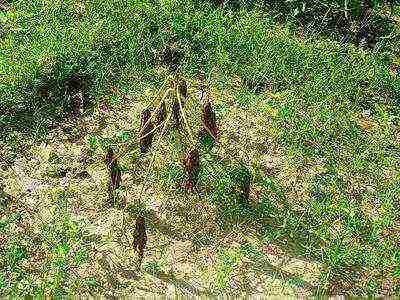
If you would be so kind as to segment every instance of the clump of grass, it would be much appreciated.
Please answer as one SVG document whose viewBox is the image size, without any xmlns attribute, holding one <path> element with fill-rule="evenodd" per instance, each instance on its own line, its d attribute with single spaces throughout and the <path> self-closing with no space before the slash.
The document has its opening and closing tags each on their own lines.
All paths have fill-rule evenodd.
<svg viewBox="0 0 400 300">
<path fill-rule="evenodd" d="M 73 221 L 63 212 L 44 223 L 28 212 L 23 209 L 17 208 L 15 212 L 1 219 L 6 222 L 4 227 L 0 227 L 0 232 L 5 239 L 0 247 L 0 251 L 4 254 L 0 259 L 1 270 L 0 274 L 0 292 L 9 296 L 20 297 L 27 294 L 38 295 L 43 294 L 44 290 L 52 295 L 62 296 L 71 293 L 87 293 L 89 289 L 95 291 L 85 283 L 85 279 L 73 271 L 80 264 L 89 262 L 87 255 L 82 255 L 91 250 L 84 244 L 82 224 Z M 77 281 L 80 285 L 74 285 Z"/>
<path fill-rule="evenodd" d="M 219 289 L 224 290 L 227 288 L 228 282 L 231 274 L 234 270 L 242 254 L 230 249 L 226 249 L 222 248 L 219 248 L 217 253 L 218 261 L 216 277 L 216 283 Z"/>
<path fill-rule="evenodd" d="M 239 201 L 240 205 L 244 205 L 249 204 L 249 196 L 251 185 L 252 180 L 252 176 L 250 171 L 248 167 L 242 162 L 239 167 L 232 170 L 230 176 L 235 185 L 235 188 L 239 195 Z"/>
</svg>

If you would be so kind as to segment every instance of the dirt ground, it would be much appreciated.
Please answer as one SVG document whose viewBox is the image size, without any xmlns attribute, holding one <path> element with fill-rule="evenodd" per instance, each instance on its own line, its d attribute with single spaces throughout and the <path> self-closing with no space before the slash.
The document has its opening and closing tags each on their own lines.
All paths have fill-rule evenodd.
<svg viewBox="0 0 400 300">
<path fill-rule="evenodd" d="M 6 193 L 17 199 L 17 204 L 35 210 L 31 222 L 38 225 L 54 218 L 60 210 L 82 225 L 83 241 L 87 242 L 89 260 L 78 266 L 71 266 L 72 273 L 79 277 L 96 276 L 104 285 L 106 295 L 115 296 L 134 294 L 144 298 L 153 295 L 161 295 L 166 297 L 212 295 L 223 293 L 261 297 L 266 295 L 309 296 L 318 284 L 322 265 L 290 256 L 277 246 L 260 241 L 254 229 L 241 224 L 227 233 L 218 229 L 217 208 L 212 202 L 193 193 L 174 193 L 174 188 L 158 187 L 155 174 L 149 176 L 143 199 L 145 208 L 148 240 L 141 269 L 137 271 L 137 255 L 132 246 L 132 236 L 138 204 L 146 168 L 150 165 L 151 154 L 140 157 L 137 150 L 133 149 L 119 159 L 126 168 L 122 174 L 122 188 L 118 193 L 120 202 L 134 208 L 133 213 L 129 213 L 121 207 L 109 208 L 105 205 L 108 201 L 107 186 L 109 177 L 105 161 L 105 148 L 90 146 L 93 136 L 114 140 L 118 132 L 129 130 L 137 130 L 140 112 L 145 106 L 133 97 L 121 96 L 122 102 L 108 111 L 98 110 L 93 114 L 52 130 L 46 142 L 26 146 L 24 151 L 19 153 L 14 163 L 0 171 Z M 240 109 L 234 104 L 218 115 L 222 140 L 214 153 L 226 159 L 241 157 L 254 165 L 255 159 L 269 169 L 279 168 L 283 182 L 291 167 L 266 131 L 270 130 L 268 115 L 275 112 L 270 110 L 262 117 L 253 117 L 259 107 L 254 106 L 253 110 Z M 154 164 L 155 169 L 166 164 L 164 154 L 173 152 L 166 143 L 161 142 Z M 229 99 L 229 95 L 214 95 L 213 105 L 217 106 Z M 58 197 L 63 191 L 67 199 L 60 204 Z M 301 193 L 303 187 L 295 184 L 294 193 Z M 271 146 L 266 150 L 261 148 L 264 143 Z M 254 200 L 256 191 L 252 189 L 251 196 Z"/>
</svg>

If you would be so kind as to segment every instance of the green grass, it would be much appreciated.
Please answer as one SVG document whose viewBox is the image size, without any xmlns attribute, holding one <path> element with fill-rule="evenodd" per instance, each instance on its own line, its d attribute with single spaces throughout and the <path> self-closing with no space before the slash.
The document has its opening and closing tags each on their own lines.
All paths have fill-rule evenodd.
<svg viewBox="0 0 400 300">
<path fill-rule="evenodd" d="M 219 145 L 205 139 L 202 146 L 201 170 L 198 178 L 203 199 L 216 206 L 218 230 L 227 232 L 239 223 L 255 229 L 260 240 L 279 245 L 289 254 L 323 263 L 324 269 L 316 293 L 337 293 L 342 289 L 354 294 L 373 294 L 382 292 L 382 283 L 389 279 L 392 293 L 399 293 L 398 201 L 400 194 L 399 159 L 400 79 L 389 72 L 389 64 L 400 60 L 391 40 L 400 33 L 399 25 L 387 25 L 393 34 L 381 49 L 365 51 L 352 44 L 340 44 L 324 31 L 310 36 L 299 36 L 302 27 L 289 17 L 283 25 L 274 17 L 277 9 L 255 5 L 251 8 L 217 7 L 208 2 L 178 1 L 80 1 L 21 1 L 14 1 L 15 9 L 0 13 L 0 30 L 5 32 L 0 38 L 0 153 L 9 164 L 23 151 L 25 142 L 36 143 L 44 139 L 52 122 L 69 122 L 70 103 L 65 94 L 65 82 L 76 73 L 87 79 L 87 91 L 90 102 L 88 116 L 103 100 L 118 109 L 127 93 L 145 105 L 151 104 L 151 97 L 170 71 L 157 67 L 163 48 L 174 45 L 183 53 L 177 71 L 192 80 L 202 71 L 212 86 L 215 110 L 225 132 Z M 0 294 L 19 295 L 50 289 L 55 295 L 73 293 L 64 286 L 69 284 L 77 289 L 101 289 L 101 280 L 91 276 L 84 278 L 67 276 L 69 267 L 86 263 L 90 258 L 78 225 L 67 217 L 72 195 L 61 191 L 52 199 L 61 214 L 40 230 L 43 240 L 33 244 L 30 233 L 17 233 L 15 224 L 28 216 L 24 214 L 7 214 L 1 219 L 0 232 L 9 238 L 0 246 L 5 255 L 0 262 Z M 170 130 L 164 142 L 169 154 L 154 169 L 148 181 L 172 197 L 189 197 L 180 184 L 184 176 L 181 160 L 188 141 L 176 130 Z M 110 143 L 118 145 L 136 138 L 130 128 L 122 128 L 111 138 L 93 134 L 84 137 L 92 157 Z M 217 253 L 221 262 L 217 274 L 217 285 L 223 290 L 240 255 L 222 249 Z M 43 275 L 37 285 L 22 263 L 30 258 L 36 246 L 50 256 L 40 266 Z M 277 148 L 282 162 L 277 173 L 268 174 L 260 156 L 271 152 L 272 145 Z M 243 198 L 243 185 L 251 180 L 252 190 L 260 190 L 255 205 Z M 248 134 L 251 146 L 233 138 L 235 129 L 228 133 L 237 119 L 243 136 Z M 57 177 L 59 158 L 55 152 L 51 157 L 52 168 L 47 175 Z M 140 157 L 132 154 L 131 160 L 123 161 L 124 171 L 129 171 Z M 246 114 L 262 128 L 254 132 L 255 125 L 238 118 L 239 114 Z M 158 261 L 147 262 L 146 269 L 159 272 Z M 42 88 L 47 88 L 54 99 L 49 100 L 39 95 Z M 217 148 L 226 149 L 222 161 L 214 155 Z M 259 92 L 257 85 L 271 84 L 271 91 Z M 197 235 L 193 238 L 199 243 L 214 239 Z M 376 16 L 386 8 L 378 4 L 375 8 Z M 259 144 L 254 136 L 270 139 Z M 293 277 L 290 284 L 295 285 L 300 279 Z M 395 6 L 392 13 L 399 14 L 399 7 Z M 247 151 L 257 155 L 248 158 Z M 131 127 L 140 125 L 136 119 Z M 293 7 L 285 8 L 289 15 Z M 234 151 L 244 149 L 244 154 Z"/>
<path fill-rule="evenodd" d="M 359 82 L 369 80 L 369 87 L 365 92 L 382 95 L 385 90 L 389 98 L 399 98 L 399 89 L 387 75 L 387 56 L 359 53 L 352 47 L 343 47 L 328 40 L 311 41 L 298 39 L 290 29 L 279 30 L 270 14 L 261 8 L 250 10 L 220 10 L 206 2 L 196 5 L 190 1 L 181 2 L 170 1 L 153 4 L 145 1 L 123 6 L 118 0 L 99 5 L 96 1 L 79 6 L 80 1 L 71 1 L 47 3 L 44 10 L 41 1 L 17 1 L 15 10 L 3 13 L 3 21 L 8 29 L 1 40 L 2 53 L 1 66 L 1 104 L 6 114 L 2 116 L 2 122 L 12 129 L 21 127 L 27 129 L 22 120 L 28 119 L 39 123 L 38 135 L 44 130 L 48 121 L 41 116 L 63 117 L 68 109 L 62 84 L 73 74 L 78 73 L 87 78 L 89 94 L 94 98 L 94 102 L 115 85 L 122 90 L 139 92 L 148 86 L 157 86 L 162 78 L 153 70 L 162 49 L 174 42 L 184 55 L 178 67 L 185 73 L 191 76 L 202 70 L 210 80 L 215 74 L 217 83 L 227 86 L 229 75 L 239 75 L 242 79 L 257 82 L 268 80 L 276 83 L 279 90 L 291 88 L 303 99 L 305 105 L 313 103 L 316 97 L 321 101 L 327 97 L 333 101 L 332 97 L 342 97 L 350 105 L 360 104 L 363 96 L 358 89 Z M 40 98 L 37 94 L 42 87 L 48 87 L 55 99 L 50 102 Z M 252 101 L 247 97 L 238 97 L 238 101 Z M 311 78 L 304 82 L 304 76 Z M 111 97 L 110 102 L 114 103 L 115 99 Z"/>
<path fill-rule="evenodd" d="M 224 290 L 227 286 L 230 275 L 235 269 L 237 263 L 241 255 L 237 253 L 236 254 L 234 250 L 228 250 L 221 248 L 218 251 L 217 256 L 219 261 L 218 263 L 216 277 L 216 283 L 220 289 Z"/>
</svg>

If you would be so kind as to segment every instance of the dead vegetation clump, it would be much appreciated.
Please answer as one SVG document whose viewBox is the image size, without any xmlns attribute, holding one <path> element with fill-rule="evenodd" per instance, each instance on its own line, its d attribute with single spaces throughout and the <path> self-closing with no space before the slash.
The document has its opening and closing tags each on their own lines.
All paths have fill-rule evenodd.
<svg viewBox="0 0 400 300">
<path fill-rule="evenodd" d="M 174 127 L 179 130 L 180 135 L 185 135 L 190 142 L 189 150 L 185 153 L 183 160 L 183 164 L 185 175 L 183 186 L 192 192 L 197 191 L 196 187 L 198 180 L 200 169 L 200 154 L 197 142 L 193 137 L 192 130 L 185 112 L 184 105 L 191 98 L 188 93 L 188 86 L 186 80 L 179 76 L 173 78 L 168 78 L 163 88 L 160 92 L 161 97 L 155 100 L 159 103 L 150 105 L 156 109 L 145 108 L 142 112 L 140 118 L 140 126 L 138 136 L 140 153 L 145 153 L 149 151 L 157 128 L 162 128 L 158 134 L 157 147 L 162 139 L 171 118 Z M 125 150 L 115 155 L 110 147 L 106 156 L 106 162 L 110 175 L 110 184 L 109 193 L 113 204 L 115 201 L 115 191 L 120 186 L 121 178 L 121 172 L 117 162 L 117 157 L 121 157 L 130 148 L 126 145 Z M 202 113 L 202 128 L 212 136 L 214 140 L 218 140 L 219 132 L 216 117 L 210 102 L 207 98 L 207 101 L 203 103 L 199 100 L 200 109 Z M 133 244 L 135 250 L 138 254 L 139 258 L 139 268 L 143 259 L 147 239 L 146 232 L 145 221 L 143 217 L 139 216 L 136 221 Z M 147 180 L 148 173 L 152 166 L 155 158 L 154 152 L 143 182 L 143 186 L 137 201 L 140 203 Z M 248 197 L 249 191 L 249 182 L 243 189 L 243 193 Z M 168 112 L 167 107 L 170 108 Z"/>
</svg>

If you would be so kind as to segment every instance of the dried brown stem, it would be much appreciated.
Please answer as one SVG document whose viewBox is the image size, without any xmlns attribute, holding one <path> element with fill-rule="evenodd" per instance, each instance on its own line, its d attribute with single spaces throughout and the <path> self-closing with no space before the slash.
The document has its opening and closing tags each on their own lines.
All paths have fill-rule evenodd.
<svg viewBox="0 0 400 300">
<path fill-rule="evenodd" d="M 187 129 L 192 142 L 193 146 L 195 145 L 195 140 L 192 132 L 190 128 L 186 119 L 186 117 L 182 107 L 182 102 L 180 97 L 180 93 L 177 85 L 177 96 L 179 104 L 179 106 L 182 116 L 183 119 Z"/>
<path fill-rule="evenodd" d="M 147 182 L 147 178 L 149 174 L 151 168 L 154 162 L 155 156 L 155 152 L 154 152 L 151 160 L 150 165 L 144 178 L 144 183 L 141 190 L 138 201 L 140 202 L 142 197 L 146 182 Z M 168 115 L 167 119 L 164 123 L 164 125 L 161 132 L 160 136 L 156 144 L 157 145 L 159 144 L 162 138 L 169 120 L 172 114 L 172 112 L 171 111 Z"/>
<path fill-rule="evenodd" d="M 124 147 L 122 151 L 118 154 L 116 155 L 114 159 L 117 159 L 126 154 L 128 150 L 128 148 L 131 143 L 132 142 L 128 142 L 130 141 L 126 142 Z M 169 88 L 165 93 L 161 101 L 163 101 L 167 95 L 172 89 Z M 152 114 L 152 115 L 148 121 L 145 125 L 146 127 L 148 123 L 155 112 L 157 110 L 154 110 Z M 141 129 L 139 132 L 139 136 L 142 132 L 142 131 Z"/>
</svg>

